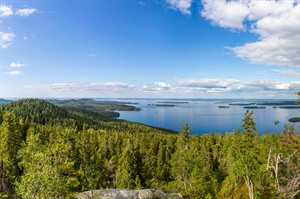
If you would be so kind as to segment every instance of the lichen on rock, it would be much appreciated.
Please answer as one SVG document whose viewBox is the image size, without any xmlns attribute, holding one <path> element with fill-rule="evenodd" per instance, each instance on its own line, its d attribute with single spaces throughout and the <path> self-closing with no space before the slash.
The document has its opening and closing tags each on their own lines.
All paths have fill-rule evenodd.
<svg viewBox="0 0 300 199">
<path fill-rule="evenodd" d="M 178 193 L 167 194 L 162 191 L 163 190 L 145 189 L 140 190 L 124 189 L 105 189 L 101 190 L 95 190 L 83 192 L 78 194 L 77 199 L 183 199 L 182 196 Z"/>
</svg>

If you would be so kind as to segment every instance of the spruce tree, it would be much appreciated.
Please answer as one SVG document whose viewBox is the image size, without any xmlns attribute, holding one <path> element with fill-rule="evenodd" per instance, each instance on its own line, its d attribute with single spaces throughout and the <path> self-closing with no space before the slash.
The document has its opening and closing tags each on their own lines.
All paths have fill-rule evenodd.
<svg viewBox="0 0 300 199">
<path fill-rule="evenodd" d="M 5 112 L 2 118 L 2 122 L 0 126 L 0 173 L 2 179 L 0 179 L 3 182 L 0 182 L 0 192 L 7 193 L 9 197 L 13 197 L 12 195 L 14 192 L 13 186 L 16 181 L 18 181 L 18 177 L 20 173 L 18 166 L 18 162 L 17 155 L 18 151 L 21 147 L 20 144 L 22 141 L 22 134 L 20 126 L 16 118 L 13 114 L 9 112 Z"/>
</svg>

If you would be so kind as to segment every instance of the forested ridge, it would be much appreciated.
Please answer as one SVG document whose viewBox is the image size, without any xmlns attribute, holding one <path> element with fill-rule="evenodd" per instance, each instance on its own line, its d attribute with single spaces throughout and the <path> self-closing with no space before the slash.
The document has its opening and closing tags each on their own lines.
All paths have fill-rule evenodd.
<svg viewBox="0 0 300 199">
<path fill-rule="evenodd" d="M 0 198 L 72 198 L 79 192 L 107 188 L 130 188 L 135 189 L 148 188 L 161 189 L 167 192 L 179 192 L 186 198 L 204 199 L 245 198 L 266 198 L 300 198 L 300 135 L 293 132 L 293 126 L 287 125 L 281 134 L 266 133 L 259 136 L 250 111 L 246 111 L 241 128 L 237 127 L 237 131 L 221 134 L 190 135 L 189 125 L 184 125 L 180 133 L 176 134 L 163 129 L 154 128 L 140 124 L 107 118 L 102 116 L 98 113 L 85 110 L 59 107 L 45 101 L 36 99 L 26 99 L 1 105 L 0 116 Z"/>
</svg>

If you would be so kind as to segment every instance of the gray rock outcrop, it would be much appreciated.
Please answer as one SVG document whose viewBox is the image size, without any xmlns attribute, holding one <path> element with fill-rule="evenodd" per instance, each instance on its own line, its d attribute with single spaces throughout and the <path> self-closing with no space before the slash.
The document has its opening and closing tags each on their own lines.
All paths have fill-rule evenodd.
<svg viewBox="0 0 300 199">
<path fill-rule="evenodd" d="M 144 189 L 140 190 L 124 189 L 106 189 L 102 190 L 96 190 L 84 192 L 78 194 L 77 199 L 183 199 L 181 195 L 177 193 L 168 194 L 163 192 L 162 190 Z"/>
</svg>

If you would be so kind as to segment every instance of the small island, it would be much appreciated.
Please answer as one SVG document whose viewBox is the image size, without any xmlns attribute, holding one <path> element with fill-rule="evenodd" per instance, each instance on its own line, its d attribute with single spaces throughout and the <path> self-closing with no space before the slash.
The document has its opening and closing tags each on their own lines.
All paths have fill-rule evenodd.
<svg viewBox="0 0 300 199">
<path fill-rule="evenodd" d="M 288 105 L 284 106 L 275 106 L 272 108 L 276 108 L 287 109 L 300 109 L 300 106 L 298 105 Z"/>
<path fill-rule="evenodd" d="M 242 108 L 249 109 L 264 109 L 267 107 L 263 106 L 245 106 Z"/>
<path fill-rule="evenodd" d="M 156 103 L 163 104 L 187 104 L 190 102 L 182 101 L 160 101 L 162 102 L 158 102 Z"/>
<path fill-rule="evenodd" d="M 292 117 L 294 118 L 290 118 L 288 121 L 293 123 L 300 122 L 300 117 Z"/>
<path fill-rule="evenodd" d="M 217 106 L 220 108 L 230 108 L 230 106 Z"/>
<path fill-rule="evenodd" d="M 175 107 L 177 105 L 173 104 L 155 104 L 156 106 L 163 107 Z"/>
<path fill-rule="evenodd" d="M 282 106 L 291 105 L 295 105 L 295 101 L 293 100 L 287 100 L 283 101 L 279 100 L 279 101 L 262 102 L 256 103 L 257 105 L 270 106 Z"/>
<path fill-rule="evenodd" d="M 250 106 L 255 104 L 253 103 L 231 103 L 228 105 L 241 106 Z"/>
</svg>

